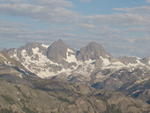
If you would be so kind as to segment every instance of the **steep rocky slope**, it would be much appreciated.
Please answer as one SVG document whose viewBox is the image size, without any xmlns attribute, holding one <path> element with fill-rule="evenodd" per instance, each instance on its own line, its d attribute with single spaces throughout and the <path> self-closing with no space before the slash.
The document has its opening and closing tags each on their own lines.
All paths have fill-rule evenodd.
<svg viewBox="0 0 150 113">
<path fill-rule="evenodd" d="M 29 86 L 29 85 L 13 83 L 7 81 L 3 79 L 0 79 L 0 112 L 3 113 L 146 113 L 150 112 L 150 106 L 139 99 L 136 99 L 136 100 L 129 96 L 125 96 L 125 95 L 119 92 L 109 92 L 102 90 L 97 91 L 91 88 L 87 85 L 75 84 L 70 84 L 65 82 L 50 80 L 40 80 L 32 81 L 32 87 Z"/>
<path fill-rule="evenodd" d="M 33 73 L 31 72 L 27 69 L 18 61 L 14 59 L 9 57 L 7 53 L 3 52 L 0 52 L 0 76 L 3 77 L 1 76 L 6 77 L 8 75 L 13 75 L 13 77 L 22 78 L 32 77 L 30 76 L 34 77 L 39 77 L 37 76 Z"/>
<path fill-rule="evenodd" d="M 31 43 L 19 48 L 6 50 L 0 53 L 0 112 L 5 113 L 64 113 L 149 113 L 150 111 L 150 58 L 143 58 L 123 56 L 118 58 L 111 55 L 99 44 L 94 42 L 90 43 L 86 46 L 77 51 L 73 49 L 62 41 L 63 40 L 58 40 L 50 45 L 46 45 L 38 43 Z"/>
<path fill-rule="evenodd" d="M 39 77 L 44 78 L 48 78 L 56 76 L 59 77 L 63 78 L 65 77 L 59 76 L 60 74 L 65 76 L 66 79 L 71 78 L 71 79 L 75 77 L 76 79 L 76 76 L 80 78 L 85 78 L 89 81 L 90 80 L 90 76 L 92 72 L 98 69 L 102 70 L 109 69 L 118 70 L 123 68 L 127 68 L 132 69 L 138 67 L 150 69 L 149 62 L 148 58 L 143 58 L 145 59 L 134 57 L 125 57 L 115 58 L 113 57 L 107 52 L 105 50 L 100 44 L 93 42 L 90 43 L 86 46 L 77 51 L 74 50 L 66 44 L 61 40 L 59 40 L 49 45 L 51 46 L 38 43 L 34 43 L 28 44 L 20 48 L 16 49 L 11 49 L 6 52 L 13 58 L 20 62 L 25 67 L 32 72 L 38 75 Z"/>
</svg>

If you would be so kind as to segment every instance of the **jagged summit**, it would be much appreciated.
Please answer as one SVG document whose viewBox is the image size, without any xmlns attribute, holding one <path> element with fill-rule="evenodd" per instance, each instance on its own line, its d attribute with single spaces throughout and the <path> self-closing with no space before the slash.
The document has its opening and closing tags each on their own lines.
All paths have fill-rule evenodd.
<svg viewBox="0 0 150 113">
<path fill-rule="evenodd" d="M 68 45 L 61 39 L 59 39 L 55 41 L 54 40 L 53 44 L 61 44 Z"/>
<path fill-rule="evenodd" d="M 68 49 L 69 49 L 73 50 L 65 43 L 64 42 L 64 41 L 60 39 L 56 41 L 49 46 L 47 50 L 47 56 L 49 59 L 54 61 L 57 62 L 61 61 L 67 58 L 67 54 L 66 54 Z"/>
<path fill-rule="evenodd" d="M 99 59 L 100 57 L 107 58 L 111 55 L 110 54 L 106 52 L 102 45 L 99 44 L 95 42 L 90 42 L 88 45 L 80 49 L 80 51 L 79 51 L 77 56 L 78 58 L 78 59 L 82 60 L 86 61 L 84 60 L 95 59 Z"/>
<path fill-rule="evenodd" d="M 78 76 L 81 75 L 89 79 L 89 77 L 96 68 L 102 69 L 110 69 L 117 70 L 123 68 L 131 68 L 131 67 L 135 68 L 140 67 L 149 69 L 150 61 L 149 59 L 141 59 L 134 57 L 127 57 L 117 58 L 113 57 L 108 53 L 106 51 L 103 46 L 96 42 L 91 42 L 84 47 L 77 51 L 74 50 L 63 41 L 63 40 L 59 39 L 50 45 L 51 46 L 38 43 L 30 43 L 20 48 L 16 49 L 11 49 L 7 52 L 11 58 L 13 58 L 18 61 L 25 67 L 30 71 L 38 75 L 39 77 L 44 78 L 48 77 L 57 76 L 61 75 L 62 73 L 66 76 L 71 76 L 70 78 L 74 76 Z"/>
<path fill-rule="evenodd" d="M 106 108 L 113 109 L 112 113 L 118 113 L 118 108 L 114 109 L 115 105 L 119 106 L 122 109 L 123 113 L 127 113 L 127 111 L 128 110 L 132 110 L 128 112 L 129 113 L 149 113 L 150 109 L 150 88 L 150 58 L 126 57 L 117 58 L 113 57 L 108 53 L 105 50 L 101 45 L 95 42 L 91 42 L 86 46 L 82 48 L 77 52 L 72 49 L 60 39 L 56 41 L 50 45 L 51 46 L 37 43 L 30 43 L 17 49 L 11 49 L 7 51 L 0 52 L 0 81 L 1 85 L 0 98 L 0 113 L 3 105 L 5 105 L 7 109 L 9 105 L 5 103 L 10 103 L 10 108 L 14 108 L 12 103 L 16 102 L 18 105 L 32 106 L 29 104 L 34 102 L 34 110 L 40 106 L 44 105 L 44 109 L 43 107 L 39 113 L 59 112 L 72 113 L 79 109 L 80 111 L 79 113 L 85 113 L 83 112 L 92 113 L 96 112 L 98 113 L 111 112 Z M 64 112 L 64 108 L 66 108 L 67 112 Z M 93 106 L 95 110 L 91 111 Z M 37 98 L 37 93 L 39 93 L 38 96 L 40 98 Z M 22 107 L 18 109 L 24 110 Z M 57 110 L 57 108 L 62 108 L 62 110 L 60 109 Z M 44 112 L 42 111 L 46 109 L 48 109 Z M 7 100 L 11 100 L 11 103 Z M 136 106 L 135 103 L 139 103 Z M 51 106 L 52 104 L 52 108 L 48 108 Z M 88 108 L 89 112 L 86 111 Z M 127 97 L 123 95 L 128 95 Z M 137 99 L 139 101 L 134 101 Z M 45 105 L 49 106 L 47 108 Z M 101 112 L 99 111 L 105 109 Z M 6 111 L 1 111 L 3 113 Z M 36 113 L 39 111 L 34 111 Z M 80 110 L 83 108 L 83 111 Z M 27 95 L 27 97 L 23 95 Z M 64 107 L 61 105 L 65 105 Z M 24 100 L 26 101 L 19 101 Z M 67 105 L 72 104 L 69 106 Z M 123 105 L 128 104 L 125 106 Z"/>
</svg>

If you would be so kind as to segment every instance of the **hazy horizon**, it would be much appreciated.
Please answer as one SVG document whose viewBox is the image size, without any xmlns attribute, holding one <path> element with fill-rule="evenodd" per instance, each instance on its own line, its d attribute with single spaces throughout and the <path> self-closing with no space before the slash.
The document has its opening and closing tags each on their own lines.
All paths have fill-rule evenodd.
<svg viewBox="0 0 150 113">
<path fill-rule="evenodd" d="M 150 51 L 150 34 L 149 29 L 150 21 L 150 0 L 125 0 L 127 1 L 119 0 L 64 0 L 4 0 L 0 0 L 0 48 L 14 48 L 19 47 L 27 43 L 32 42 L 39 42 L 43 43 L 50 44 L 54 41 L 61 38 L 66 42 L 72 47 L 76 48 L 80 48 L 84 46 L 91 41 L 95 41 L 103 45 L 107 51 L 116 56 L 124 55 L 144 57 L 150 56 L 149 49 Z"/>
</svg>

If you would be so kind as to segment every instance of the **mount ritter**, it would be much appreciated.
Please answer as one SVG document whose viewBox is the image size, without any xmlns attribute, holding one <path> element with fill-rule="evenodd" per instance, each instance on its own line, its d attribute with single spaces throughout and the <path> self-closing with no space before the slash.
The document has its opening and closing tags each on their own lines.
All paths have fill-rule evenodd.
<svg viewBox="0 0 150 113">
<path fill-rule="evenodd" d="M 121 57 L 115 57 L 108 53 L 100 44 L 93 42 L 90 43 L 84 47 L 77 51 L 69 46 L 61 40 L 58 40 L 51 44 L 52 45 L 47 45 L 39 43 L 30 43 L 26 45 L 19 48 L 8 49 L 0 51 L 0 113 L 150 113 L 150 58 L 143 58 L 123 56 Z"/>
</svg>

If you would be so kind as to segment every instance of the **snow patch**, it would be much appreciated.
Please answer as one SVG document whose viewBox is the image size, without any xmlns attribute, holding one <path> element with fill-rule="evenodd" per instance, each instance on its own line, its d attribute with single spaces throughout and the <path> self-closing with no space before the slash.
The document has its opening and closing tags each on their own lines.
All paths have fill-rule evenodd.
<svg viewBox="0 0 150 113">
<path fill-rule="evenodd" d="M 77 62 L 76 55 L 75 57 L 75 52 L 73 50 L 69 49 L 67 49 L 67 53 L 66 54 L 67 58 L 65 60 L 70 63 L 75 62 Z"/>
<path fill-rule="evenodd" d="M 118 61 L 116 62 L 111 63 L 115 66 L 124 66 L 126 65 L 121 62 Z"/>
<path fill-rule="evenodd" d="M 41 45 L 45 48 L 48 48 L 50 46 L 48 45 L 43 44 Z"/>
<path fill-rule="evenodd" d="M 138 63 L 130 63 L 126 66 L 129 67 L 134 67 L 141 66 L 145 66 L 145 64 L 144 64 L 139 60 L 141 59 L 137 59 L 136 62 Z"/>
<path fill-rule="evenodd" d="M 2 56 L 4 55 L 0 53 L 0 57 L 5 60 L 7 60 L 6 57 Z"/>
<path fill-rule="evenodd" d="M 150 59 L 148 62 L 149 66 L 150 64 Z"/>
<path fill-rule="evenodd" d="M 91 64 L 95 62 L 96 60 L 95 60 L 90 59 L 83 62 L 86 64 Z"/>
<path fill-rule="evenodd" d="M 38 54 L 39 52 L 39 48 L 37 46 L 36 48 L 32 48 L 32 50 L 34 54 Z"/>
<path fill-rule="evenodd" d="M 35 48 L 32 48 L 33 55 L 31 56 L 28 55 L 26 50 L 22 50 L 21 54 L 22 56 L 23 62 L 22 64 L 29 70 L 34 73 L 38 75 L 39 77 L 44 78 L 49 76 L 49 77 L 54 75 L 57 74 L 51 71 L 48 71 L 52 69 L 51 68 L 49 65 L 52 65 L 59 66 L 59 64 L 55 63 L 50 60 L 42 53 L 40 51 L 38 47 Z"/>
<path fill-rule="evenodd" d="M 104 58 L 100 56 L 100 57 L 103 62 L 103 66 L 107 66 L 111 64 L 109 60 L 110 59 Z"/>
<path fill-rule="evenodd" d="M 70 75 L 72 70 L 70 69 L 64 69 L 64 68 L 60 71 L 54 72 L 47 70 L 49 69 L 42 70 L 44 71 L 39 71 L 38 74 L 39 77 L 42 78 L 46 78 L 55 76 L 59 74 L 64 73 L 67 75 Z"/>
</svg>

